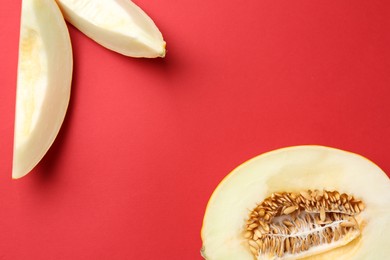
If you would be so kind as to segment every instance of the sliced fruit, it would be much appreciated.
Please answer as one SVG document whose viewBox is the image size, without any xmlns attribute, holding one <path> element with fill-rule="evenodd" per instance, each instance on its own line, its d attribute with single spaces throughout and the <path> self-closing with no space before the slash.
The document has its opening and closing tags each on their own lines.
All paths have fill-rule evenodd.
<svg viewBox="0 0 390 260">
<path fill-rule="evenodd" d="M 157 57 L 164 57 L 166 52 L 165 47 L 166 44 L 161 33 L 151 18 L 138 6 L 129 0 L 57 0 L 66 20 L 72 24 L 82 32 L 98 43 L 107 48 L 127 56 L 152 58 Z"/>
<path fill-rule="evenodd" d="M 203 245 L 201 252 L 206 260 L 215 260 L 292 259 L 386 259 L 390 254 L 388 243 L 390 236 L 390 181 L 384 172 L 375 164 L 361 156 L 349 152 L 322 146 L 297 146 L 277 150 L 256 157 L 241 165 L 228 175 L 218 186 L 209 200 L 205 214 L 201 234 Z"/>
<path fill-rule="evenodd" d="M 18 69 L 14 142 L 13 166 L 12 177 L 19 178 L 25 175 L 33 169 L 42 158 L 50 147 L 58 133 L 64 119 L 69 102 L 73 63 L 71 43 L 65 21 L 56 3 L 50 0 L 22 0 Z"/>
</svg>

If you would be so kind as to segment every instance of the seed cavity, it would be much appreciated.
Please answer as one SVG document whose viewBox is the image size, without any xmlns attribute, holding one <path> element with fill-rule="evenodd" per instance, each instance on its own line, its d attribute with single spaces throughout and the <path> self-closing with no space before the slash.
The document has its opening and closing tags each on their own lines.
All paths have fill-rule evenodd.
<svg viewBox="0 0 390 260">
<path fill-rule="evenodd" d="M 321 250 L 330 250 L 336 247 L 344 245 L 348 243 L 360 235 L 360 228 L 355 216 L 365 209 L 365 205 L 361 200 L 357 199 L 350 195 L 336 191 L 321 190 L 307 190 L 298 192 L 275 192 L 255 207 L 250 213 L 247 221 L 244 236 L 248 241 L 248 245 L 250 250 L 257 259 L 269 258 L 276 259 L 282 259 L 289 256 L 293 256 L 296 258 L 315 254 L 315 247 L 321 247 Z"/>
</svg>

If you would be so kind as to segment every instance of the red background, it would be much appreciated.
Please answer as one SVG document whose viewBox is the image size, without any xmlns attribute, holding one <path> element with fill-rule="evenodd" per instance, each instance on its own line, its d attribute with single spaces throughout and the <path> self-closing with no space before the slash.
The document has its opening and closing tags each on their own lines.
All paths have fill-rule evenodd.
<svg viewBox="0 0 390 260">
<path fill-rule="evenodd" d="M 74 53 L 74 75 L 70 107 L 60 134 L 46 156 L 30 175 L 18 180 L 11 180 L 12 146 L 20 9 L 20 1 L 5 1 L 0 9 L 1 70 L 0 135 L 0 259 L 137 259 L 200 260 L 199 250 L 201 246 L 200 233 L 205 206 L 216 185 L 237 165 L 258 154 L 281 147 L 302 144 L 323 144 L 359 153 L 374 161 L 386 172 L 390 173 L 390 87 L 390 5 L 388 1 L 312 1 L 214 0 L 210 1 L 136 0 L 138 4 L 153 18 L 167 40 L 167 58 L 150 60 L 129 58 L 104 49 L 69 25 Z"/>
</svg>

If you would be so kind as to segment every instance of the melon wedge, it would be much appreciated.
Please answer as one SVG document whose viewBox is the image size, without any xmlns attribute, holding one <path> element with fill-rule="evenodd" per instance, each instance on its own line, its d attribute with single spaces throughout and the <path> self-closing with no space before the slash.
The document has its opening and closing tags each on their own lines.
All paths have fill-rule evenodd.
<svg viewBox="0 0 390 260">
<path fill-rule="evenodd" d="M 95 41 L 105 47 L 109 49 L 127 56 L 152 58 L 157 57 L 164 57 L 166 52 L 165 48 L 166 44 L 161 33 L 151 18 L 138 6 L 129 0 L 57 0 L 66 20 L 72 24 L 82 32 Z"/>
<path fill-rule="evenodd" d="M 24 176 L 30 172 L 44 156 L 56 138 L 64 119 L 69 102 L 73 63 L 71 43 L 65 21 L 55 1 L 49 0 L 23 0 L 22 4 L 17 82 L 15 124 L 12 178 L 16 179 Z"/>
<path fill-rule="evenodd" d="M 390 254 L 390 248 L 388 244 L 390 240 L 390 182 L 388 176 L 372 162 L 359 155 L 337 149 L 321 146 L 297 146 L 272 151 L 251 159 L 235 169 L 219 184 L 209 200 L 205 214 L 201 234 L 203 245 L 201 252 L 206 260 L 234 260 L 279 259 L 387 259 Z M 335 235 L 335 230 L 343 230 Z M 297 241 L 302 241 L 297 247 Z"/>
</svg>

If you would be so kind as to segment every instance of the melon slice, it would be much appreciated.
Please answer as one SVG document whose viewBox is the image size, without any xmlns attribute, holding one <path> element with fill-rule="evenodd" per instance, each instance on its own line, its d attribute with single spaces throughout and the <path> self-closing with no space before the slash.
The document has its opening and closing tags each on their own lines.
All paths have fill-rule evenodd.
<svg viewBox="0 0 390 260">
<path fill-rule="evenodd" d="M 209 200 L 205 214 L 201 234 L 203 245 L 201 252 L 206 260 L 234 260 L 279 259 L 387 259 L 390 254 L 388 243 L 390 239 L 390 181 L 384 172 L 372 162 L 356 154 L 332 148 L 320 146 L 297 146 L 276 150 L 256 157 L 238 167 L 220 183 Z"/>
<path fill-rule="evenodd" d="M 71 84 L 73 63 L 71 43 L 65 21 L 55 1 L 49 0 L 23 0 L 22 4 L 17 83 L 13 162 L 12 177 L 16 179 L 24 176 L 32 170 L 43 157 L 56 138 L 65 116 L 69 101 Z"/>
<path fill-rule="evenodd" d="M 152 58 L 157 57 L 164 57 L 166 52 L 165 48 L 166 44 L 161 33 L 151 18 L 138 6 L 129 0 L 57 0 L 66 20 L 72 24 L 82 32 L 95 41 L 105 47 L 109 49 L 127 56 Z"/>
</svg>

